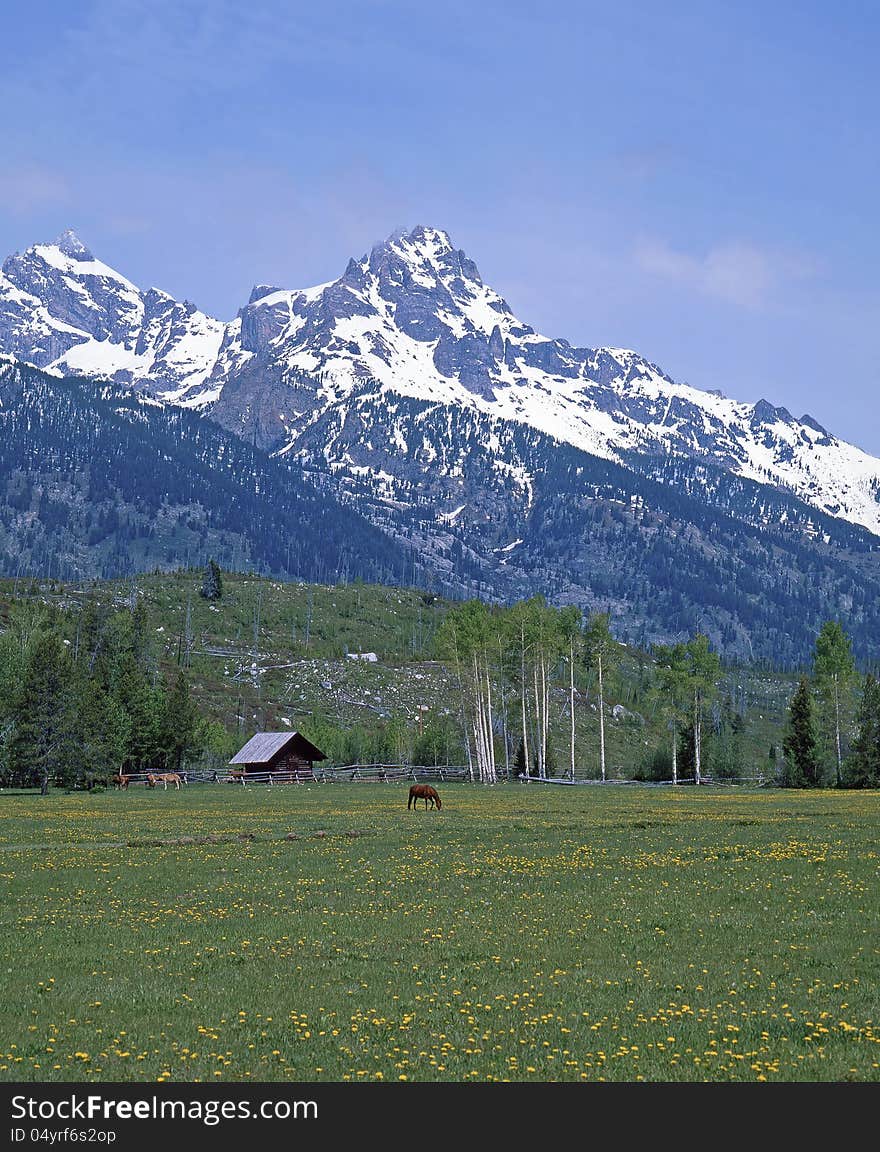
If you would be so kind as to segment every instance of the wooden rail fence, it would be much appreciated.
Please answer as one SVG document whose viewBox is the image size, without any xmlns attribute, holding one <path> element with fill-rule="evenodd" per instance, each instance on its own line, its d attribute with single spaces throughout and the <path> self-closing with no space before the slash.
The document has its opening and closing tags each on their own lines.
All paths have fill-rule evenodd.
<svg viewBox="0 0 880 1152">
<path fill-rule="evenodd" d="M 196 769 L 182 771 L 180 775 L 184 783 L 231 783 L 245 786 L 316 782 L 321 783 L 438 782 L 468 782 L 472 779 L 467 765 L 432 765 L 378 764 L 357 764 L 335 767 L 315 766 L 313 775 L 295 772 L 247 772 L 224 767 L 216 770 Z M 609 779 L 605 781 L 589 778 L 550 777 L 546 778 L 517 776 L 513 772 L 507 773 L 503 768 L 498 771 L 498 781 L 519 780 L 525 784 L 543 784 L 572 786 L 612 784 L 616 785 L 673 786 L 672 781 L 651 782 L 621 779 Z M 761 776 L 731 780 L 703 778 L 702 783 L 709 785 L 763 785 L 768 782 Z M 128 774 L 129 785 L 147 784 L 147 773 Z M 694 778 L 680 778 L 676 786 L 695 785 Z"/>
</svg>

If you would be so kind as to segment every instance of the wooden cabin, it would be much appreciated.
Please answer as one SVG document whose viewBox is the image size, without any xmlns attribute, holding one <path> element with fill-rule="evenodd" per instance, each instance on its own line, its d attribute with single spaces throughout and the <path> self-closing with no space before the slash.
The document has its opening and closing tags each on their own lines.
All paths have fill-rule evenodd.
<svg viewBox="0 0 880 1152">
<path fill-rule="evenodd" d="M 325 754 L 298 732 L 258 732 L 245 744 L 229 763 L 245 775 L 249 773 L 282 773 L 293 774 L 299 779 L 310 779 L 314 777 L 314 762 L 326 760 Z"/>
</svg>

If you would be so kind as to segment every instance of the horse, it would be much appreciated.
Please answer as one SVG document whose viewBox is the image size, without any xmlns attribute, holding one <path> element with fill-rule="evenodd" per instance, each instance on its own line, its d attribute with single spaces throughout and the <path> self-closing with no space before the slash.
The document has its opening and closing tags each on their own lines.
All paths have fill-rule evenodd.
<svg viewBox="0 0 880 1152">
<path fill-rule="evenodd" d="M 128 788 L 130 780 L 129 775 L 118 773 L 111 777 L 111 779 L 115 789 L 120 790 L 124 790 Z"/>
<path fill-rule="evenodd" d="M 179 774 L 175 773 L 163 773 L 159 774 L 147 774 L 147 783 L 149 787 L 155 788 L 157 784 L 161 782 L 164 790 L 167 790 L 168 783 L 174 784 L 177 790 L 180 790 L 181 784 L 181 778 Z"/>
<path fill-rule="evenodd" d="M 430 800 L 430 808 L 442 809 L 442 804 L 440 798 L 436 790 L 433 786 L 426 784 L 415 784 L 410 787 L 408 803 L 408 810 L 417 808 L 418 799 L 424 799 L 425 803 L 425 809 L 427 812 Z"/>
</svg>

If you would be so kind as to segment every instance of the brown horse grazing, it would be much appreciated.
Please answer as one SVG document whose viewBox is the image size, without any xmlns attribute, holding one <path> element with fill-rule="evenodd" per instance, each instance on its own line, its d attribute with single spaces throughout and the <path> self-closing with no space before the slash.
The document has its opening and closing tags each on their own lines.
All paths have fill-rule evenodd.
<svg viewBox="0 0 880 1152">
<path fill-rule="evenodd" d="M 408 810 L 417 808 L 418 799 L 424 799 L 425 803 L 425 810 L 428 811 L 429 801 L 432 808 L 442 809 L 442 804 L 439 796 L 436 790 L 433 786 L 425 784 L 415 784 L 410 787 L 408 803 Z"/>
<path fill-rule="evenodd" d="M 162 783 L 165 791 L 169 783 L 174 784 L 177 790 L 180 790 L 181 784 L 181 777 L 176 773 L 164 773 L 160 774 L 147 774 L 147 783 L 149 787 L 155 788 L 158 783 Z"/>
<path fill-rule="evenodd" d="M 125 774 L 119 773 L 112 776 L 111 779 L 115 789 L 122 790 L 127 789 L 131 778 Z"/>
</svg>

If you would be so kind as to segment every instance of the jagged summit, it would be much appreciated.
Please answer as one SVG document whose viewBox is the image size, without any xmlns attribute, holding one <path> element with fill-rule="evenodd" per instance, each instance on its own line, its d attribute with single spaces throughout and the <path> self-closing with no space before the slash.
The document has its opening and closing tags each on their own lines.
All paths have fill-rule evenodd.
<svg viewBox="0 0 880 1152">
<path fill-rule="evenodd" d="M 277 286 L 262 284 L 253 285 L 247 304 L 251 304 L 270 295 L 282 291 Z"/>
<path fill-rule="evenodd" d="M 800 417 L 800 423 L 814 430 L 824 437 L 830 437 L 830 432 L 807 412 Z"/>
<path fill-rule="evenodd" d="M 94 259 L 93 254 L 72 229 L 66 229 L 52 242 L 51 246 L 57 248 L 63 253 L 74 260 L 90 261 Z"/>
<path fill-rule="evenodd" d="M 427 245 L 433 250 L 439 253 L 450 252 L 456 250 L 449 234 L 445 230 L 420 224 L 409 230 L 403 227 L 394 230 L 383 242 L 374 246 L 379 248 L 393 246 L 403 249 Z"/>
<path fill-rule="evenodd" d="M 441 229 L 419 224 L 411 230 L 397 229 L 384 241 L 374 246 L 368 256 L 363 257 L 360 263 L 369 266 L 370 270 L 383 276 L 399 277 L 400 273 L 413 275 L 415 284 L 428 288 L 427 280 L 438 280 L 447 285 L 451 278 L 462 278 L 483 285 L 479 271 L 463 250 L 457 249 L 448 233 Z"/>
<path fill-rule="evenodd" d="M 475 266 L 468 260 L 464 251 L 456 248 L 448 232 L 431 226 L 418 225 L 410 230 L 400 228 L 395 230 L 383 241 L 374 245 L 367 256 L 363 257 L 361 263 L 368 261 L 373 269 L 399 261 L 410 266 L 443 271 L 465 262 L 479 281 L 479 275 Z"/>
<path fill-rule="evenodd" d="M 461 250 L 456 248 L 448 232 L 444 230 L 430 226 L 418 225 L 409 232 L 400 237 L 399 244 L 418 249 L 436 256 L 444 255 Z"/>
<path fill-rule="evenodd" d="M 783 407 L 778 407 L 762 397 L 752 407 L 752 417 L 756 422 L 770 424 L 778 422 L 785 423 L 791 423 L 793 418 L 790 412 Z"/>
</svg>

